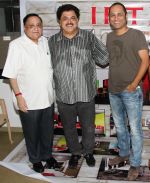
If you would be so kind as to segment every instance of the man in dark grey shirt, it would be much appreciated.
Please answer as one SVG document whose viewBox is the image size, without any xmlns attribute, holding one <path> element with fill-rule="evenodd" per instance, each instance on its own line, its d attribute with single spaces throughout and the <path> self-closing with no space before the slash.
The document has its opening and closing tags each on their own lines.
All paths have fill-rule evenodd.
<svg viewBox="0 0 150 183">
<path fill-rule="evenodd" d="M 95 166 L 95 160 L 93 156 L 93 150 L 95 141 L 94 137 L 95 129 L 94 123 L 95 115 L 95 107 L 94 98 L 96 94 L 96 64 L 104 66 L 108 64 L 108 53 L 106 48 L 102 42 L 96 38 L 92 32 L 84 30 L 79 29 L 78 25 L 80 13 L 78 8 L 70 4 L 66 4 L 59 7 L 57 11 L 57 19 L 61 29 L 59 33 L 56 34 L 49 39 L 49 45 L 51 53 L 52 60 L 54 72 L 54 77 L 56 94 L 56 98 L 58 106 L 58 110 L 62 121 L 65 135 L 66 139 L 69 149 L 72 154 L 69 163 L 70 167 L 76 167 L 81 154 L 83 154 L 89 166 Z M 82 146 L 78 140 L 78 134 L 76 128 L 77 115 L 82 127 Z"/>
<path fill-rule="evenodd" d="M 114 158 L 109 161 L 109 165 L 113 166 L 121 163 L 129 159 L 130 167 L 127 177 L 128 181 L 134 181 L 138 177 L 141 161 L 141 157 L 143 144 L 142 125 L 142 111 L 143 97 L 141 85 L 143 77 L 148 67 L 149 61 L 148 50 L 148 46 L 145 38 L 142 32 L 139 30 L 134 29 L 127 26 L 127 13 L 126 9 L 122 3 L 116 2 L 110 6 L 109 11 L 109 19 L 110 25 L 113 30 L 107 37 L 107 46 L 109 53 L 110 57 L 109 72 L 109 94 L 110 104 L 112 109 L 112 113 L 116 128 L 117 134 L 119 152 L 119 156 Z M 127 122 L 127 117 L 130 129 L 128 131 Z"/>
</svg>

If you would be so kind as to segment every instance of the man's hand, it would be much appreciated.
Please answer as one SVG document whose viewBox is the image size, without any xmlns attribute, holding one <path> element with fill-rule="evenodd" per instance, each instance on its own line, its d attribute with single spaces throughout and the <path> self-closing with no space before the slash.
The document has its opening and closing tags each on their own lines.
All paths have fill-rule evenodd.
<svg viewBox="0 0 150 183">
<path fill-rule="evenodd" d="M 126 88 L 128 92 L 134 92 L 136 90 L 137 86 L 132 83 L 131 84 L 126 87 L 128 88 Z"/>
<path fill-rule="evenodd" d="M 25 100 L 22 95 L 20 95 L 16 97 L 17 99 L 17 101 L 19 109 L 20 110 L 23 112 L 29 112 L 27 111 L 28 109 L 28 108 Z"/>
</svg>

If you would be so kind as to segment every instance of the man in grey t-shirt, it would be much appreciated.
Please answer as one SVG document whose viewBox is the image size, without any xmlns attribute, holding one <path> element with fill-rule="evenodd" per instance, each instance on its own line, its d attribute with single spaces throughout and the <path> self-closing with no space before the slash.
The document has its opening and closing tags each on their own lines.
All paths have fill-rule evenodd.
<svg viewBox="0 0 150 183">
<path fill-rule="evenodd" d="M 144 36 L 141 31 L 130 28 L 127 27 L 127 14 L 126 9 L 123 4 L 117 2 L 117 3 L 112 4 L 109 10 L 109 19 L 110 25 L 113 30 L 112 32 L 108 34 L 107 41 L 107 46 L 110 58 L 109 83 L 109 92 L 110 104 L 112 109 L 112 113 L 116 128 L 118 141 L 119 152 L 119 156 L 109 161 L 109 165 L 115 165 L 129 159 L 130 163 L 130 168 L 128 174 L 128 180 L 134 180 L 138 177 L 141 160 L 141 156 L 143 143 L 141 119 L 142 113 L 143 96 L 141 88 L 141 80 L 147 69 L 149 60 L 148 53 L 148 47 Z M 127 126 L 127 118 L 129 123 L 130 131 L 130 135 Z"/>
</svg>

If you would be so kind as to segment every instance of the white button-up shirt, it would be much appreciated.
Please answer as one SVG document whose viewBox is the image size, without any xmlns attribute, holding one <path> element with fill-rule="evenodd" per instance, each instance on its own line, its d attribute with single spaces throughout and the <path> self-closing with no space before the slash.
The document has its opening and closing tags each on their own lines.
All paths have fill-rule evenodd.
<svg viewBox="0 0 150 183">
<path fill-rule="evenodd" d="M 20 91 L 25 99 L 29 110 L 43 109 L 49 107 L 54 101 L 54 93 L 52 84 L 53 80 L 53 70 L 51 64 L 51 58 L 48 46 L 47 39 L 43 36 L 39 39 L 38 44 L 36 44 L 25 35 L 24 35 L 10 43 L 6 62 L 2 75 L 8 78 L 18 79 L 17 80 L 17 81 Z M 15 104 L 16 108 L 18 106 L 17 105 L 15 96 L 13 96 Z"/>
</svg>

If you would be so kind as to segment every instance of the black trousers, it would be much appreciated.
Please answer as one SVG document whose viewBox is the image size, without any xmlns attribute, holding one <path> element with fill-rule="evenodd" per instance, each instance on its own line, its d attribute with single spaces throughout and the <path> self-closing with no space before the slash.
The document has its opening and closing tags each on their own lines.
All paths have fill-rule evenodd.
<svg viewBox="0 0 150 183">
<path fill-rule="evenodd" d="M 71 153 L 76 155 L 93 153 L 95 141 L 95 127 L 94 123 L 95 119 L 95 103 L 93 99 L 91 102 L 78 102 L 74 104 L 66 104 L 57 101 L 59 114 L 63 125 L 65 137 L 67 142 L 67 144 Z M 82 130 L 82 146 L 80 143 L 78 139 L 78 135 L 76 127 L 77 115 L 79 118 L 79 120 L 81 124 Z"/>
<path fill-rule="evenodd" d="M 43 161 L 49 159 L 52 155 L 53 135 L 54 128 L 53 119 L 54 109 L 54 105 L 51 105 L 53 106 L 44 109 L 36 110 L 30 110 L 26 113 L 19 111 L 20 116 L 23 130 L 24 135 L 29 159 L 31 163 L 35 163 L 41 161 Z"/>
</svg>

